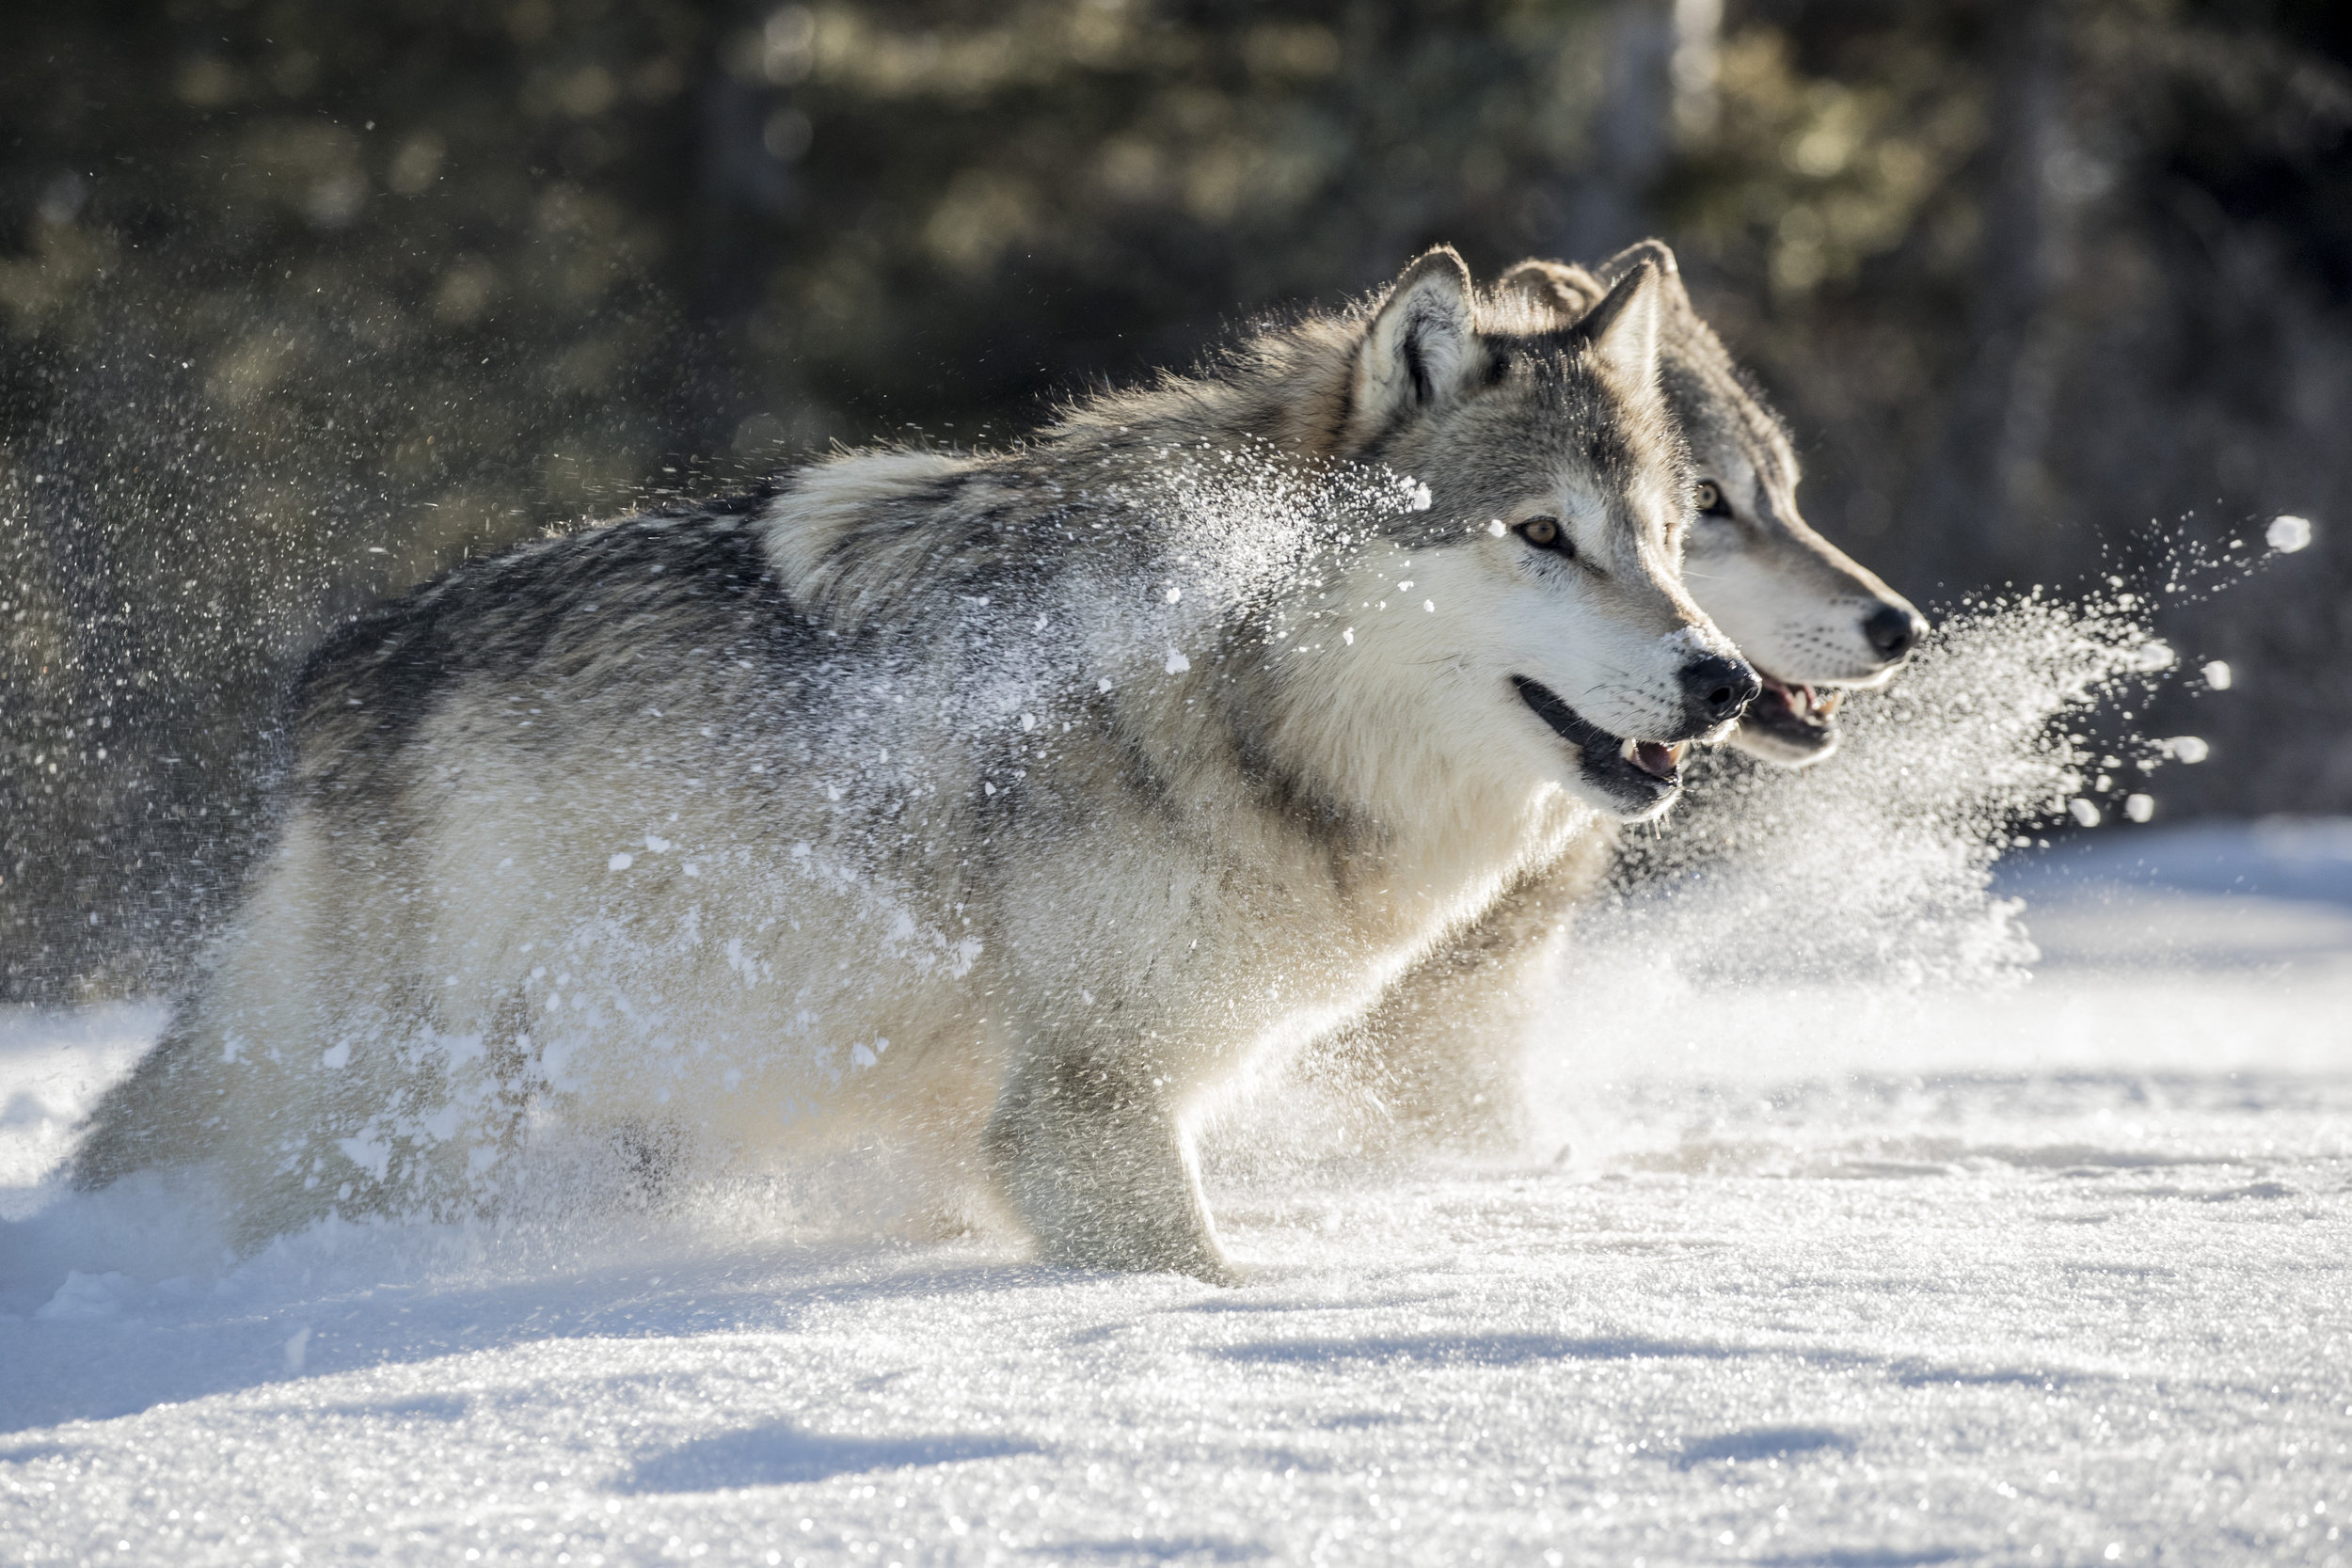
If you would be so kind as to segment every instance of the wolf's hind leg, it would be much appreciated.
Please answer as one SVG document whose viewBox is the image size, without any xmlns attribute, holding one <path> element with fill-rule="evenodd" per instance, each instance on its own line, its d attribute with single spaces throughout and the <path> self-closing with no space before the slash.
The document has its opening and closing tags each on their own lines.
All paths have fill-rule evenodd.
<svg viewBox="0 0 2352 1568">
<path fill-rule="evenodd" d="M 1192 1141 L 1173 1105 L 1134 1068 L 1080 1053 L 1067 1057 L 1034 1053 L 1016 1069 L 999 1101 L 985 1137 L 990 1161 L 1016 1213 L 1037 1237 L 1043 1259 L 1069 1266 L 1186 1274 L 1216 1283 L 1233 1283 L 1239 1276 L 1223 1253 L 1202 1194 Z"/>
</svg>

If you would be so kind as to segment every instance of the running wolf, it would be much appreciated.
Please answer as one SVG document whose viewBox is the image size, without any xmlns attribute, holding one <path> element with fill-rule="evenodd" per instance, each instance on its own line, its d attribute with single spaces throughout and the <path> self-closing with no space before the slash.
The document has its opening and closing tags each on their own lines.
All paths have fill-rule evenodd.
<svg viewBox="0 0 2352 1568">
<path fill-rule="evenodd" d="M 1686 588 L 1756 669 L 1764 688 L 1734 731 L 1731 744 L 1774 766 L 1806 767 L 1825 759 L 1838 744 L 1836 712 L 1847 690 L 1882 686 L 1899 671 L 1928 627 L 1909 601 L 1808 528 L 1795 503 L 1799 471 L 1790 436 L 1691 302 L 1669 247 L 1645 240 L 1591 270 L 1559 261 L 1528 261 L 1507 271 L 1499 286 L 1565 325 L 1595 307 L 1614 281 L 1644 266 L 1657 272 L 1662 291 L 1661 380 L 1666 399 L 1689 443 L 1696 476 L 1695 518 L 1686 545 Z M 1476 924 L 1400 979 L 1374 1011 L 1315 1053 L 1323 1066 L 1372 1081 L 1408 1132 L 1477 1133 L 1508 1115 L 1516 1044 L 1557 959 L 1574 910 L 1608 869 L 1606 835 L 1580 840 L 1557 865 L 1534 868 Z"/>
<path fill-rule="evenodd" d="M 1268 1061 L 1364 1007 L 1396 974 L 1602 820 L 1654 816 L 1676 797 L 1683 745 L 1722 736 L 1759 689 L 1756 675 L 1684 593 L 1677 569 L 1693 483 L 1658 377 L 1665 279 L 1638 263 L 1572 325 L 1479 292 L 1444 248 L 1418 260 L 1375 304 L 1262 332 L 1200 372 L 1087 403 L 1006 451 L 861 451 L 809 464 L 749 499 L 603 526 L 468 564 L 337 629 L 295 683 L 281 832 L 206 984 L 96 1114 L 72 1172 L 87 1187 L 148 1165 L 215 1164 L 249 1243 L 327 1212 L 449 1212 L 496 1196 L 515 1148 L 545 1129 L 723 1160 L 838 1136 L 914 1138 L 972 1154 L 1049 1260 L 1227 1275 L 1193 1150 L 1199 1117 Z"/>
<path fill-rule="evenodd" d="M 1642 265 L 1657 270 L 1662 289 L 1661 373 L 1666 400 L 1688 439 L 1698 479 L 1685 569 L 1688 591 L 1756 667 L 1765 688 L 1734 732 L 1733 744 L 1767 762 L 1802 767 L 1827 757 L 1838 741 L 1833 715 L 1847 690 L 1883 686 L 1899 670 L 1929 628 L 1912 603 L 1809 528 L 1794 499 L 1800 475 L 1791 437 L 1691 302 L 1670 248 L 1653 239 L 1629 247 L 1591 272 L 1568 263 L 1530 260 L 1506 272 L 1500 286 L 1553 311 L 1564 325 L 1595 307 L 1614 281 Z"/>
</svg>

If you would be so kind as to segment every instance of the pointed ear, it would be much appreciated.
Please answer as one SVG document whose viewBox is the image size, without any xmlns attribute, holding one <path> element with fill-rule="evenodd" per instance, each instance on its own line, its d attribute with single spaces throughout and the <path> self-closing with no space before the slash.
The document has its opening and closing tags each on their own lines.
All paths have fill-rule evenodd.
<svg viewBox="0 0 2352 1568">
<path fill-rule="evenodd" d="M 1587 313 L 1606 293 L 1606 286 L 1582 267 L 1552 261 L 1530 260 L 1512 267 L 1500 280 L 1499 293 L 1507 298 L 1514 298 L 1551 311 L 1566 324 Z"/>
<path fill-rule="evenodd" d="M 1664 242 L 1655 239 L 1646 239 L 1626 248 L 1600 264 L 1599 277 L 1612 285 L 1645 262 L 1653 267 L 1659 276 L 1662 304 L 1665 310 L 1694 314 L 1674 252 Z"/>
<path fill-rule="evenodd" d="M 1417 260 L 1400 277 L 1374 316 L 1358 351 L 1349 428 L 1351 440 L 1366 439 L 1403 415 L 1443 406 L 1463 393 L 1478 353 L 1475 325 L 1474 285 L 1466 265 L 1451 247 L 1438 247 Z"/>
<path fill-rule="evenodd" d="M 1639 404 L 1660 402 L 1658 376 L 1662 287 L 1655 266 L 1645 258 L 1620 278 L 1605 296 L 1573 328 L 1591 345 L 1596 359 L 1619 392 Z"/>
</svg>

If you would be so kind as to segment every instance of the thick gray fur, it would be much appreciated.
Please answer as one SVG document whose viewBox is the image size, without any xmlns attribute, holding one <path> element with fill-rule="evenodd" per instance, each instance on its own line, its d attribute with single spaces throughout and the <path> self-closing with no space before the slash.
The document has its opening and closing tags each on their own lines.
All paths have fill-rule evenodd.
<svg viewBox="0 0 2352 1568">
<path fill-rule="evenodd" d="M 1192 1151 L 1198 1119 L 1301 1042 L 1361 1010 L 1395 974 L 1606 821 L 1661 810 L 1672 790 L 1620 758 L 1616 736 L 1663 745 L 1719 731 L 1685 690 L 1693 663 L 1732 657 L 1676 577 L 1691 477 L 1655 383 L 1660 277 L 1644 267 L 1576 325 L 1477 293 L 1451 251 L 1436 251 L 1368 305 L 1258 335 L 1201 372 L 1089 402 L 1008 451 L 845 452 L 783 476 L 760 495 L 594 528 L 469 564 L 339 628 L 303 670 L 288 721 L 294 760 L 280 833 L 209 974 L 152 1053 L 100 1103 L 72 1167 L 85 1187 L 151 1167 L 211 1167 L 250 1243 L 330 1212 L 459 1213 L 500 1200 L 522 1154 L 551 1137 L 604 1137 L 719 1165 L 875 1138 L 925 1151 L 946 1191 L 977 1175 L 1056 1261 L 1229 1275 Z M 1608 742 L 1570 742 L 1514 679 L 1552 691 Z M 1529 544 L 1528 519 L 1553 519 L 1576 554 Z"/>
</svg>

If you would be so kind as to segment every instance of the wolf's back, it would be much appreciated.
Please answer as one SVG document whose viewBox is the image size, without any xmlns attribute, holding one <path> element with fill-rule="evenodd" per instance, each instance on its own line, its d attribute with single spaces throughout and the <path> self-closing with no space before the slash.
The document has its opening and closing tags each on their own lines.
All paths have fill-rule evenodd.
<svg viewBox="0 0 2352 1568">
<path fill-rule="evenodd" d="M 806 648 L 805 626 L 783 600 L 749 515 L 767 499 L 762 495 L 537 542 L 469 563 L 340 624 L 310 651 L 291 683 L 281 723 L 288 756 L 277 842 L 258 858 L 226 938 L 195 992 L 181 1000 L 158 1042 L 94 1107 L 67 1171 L 77 1189 L 102 1188 L 135 1171 L 254 1155 L 231 1146 L 265 1123 L 284 1133 L 302 1107 L 250 1105 L 258 1085 L 236 1067 L 253 1015 L 277 1001 L 253 994 L 303 979 L 270 972 L 299 966 L 313 949 L 305 940 L 348 928 L 348 904 L 387 896 L 396 862 L 430 815 L 419 793 L 427 770 L 411 741 L 453 698 L 508 684 L 624 700 L 616 687 L 647 680 L 646 643 L 707 650 L 712 661 L 790 665 Z M 488 743 L 524 751 L 562 746 L 560 726 L 505 732 Z M 262 1038 L 262 1051 L 321 1043 Z"/>
</svg>

